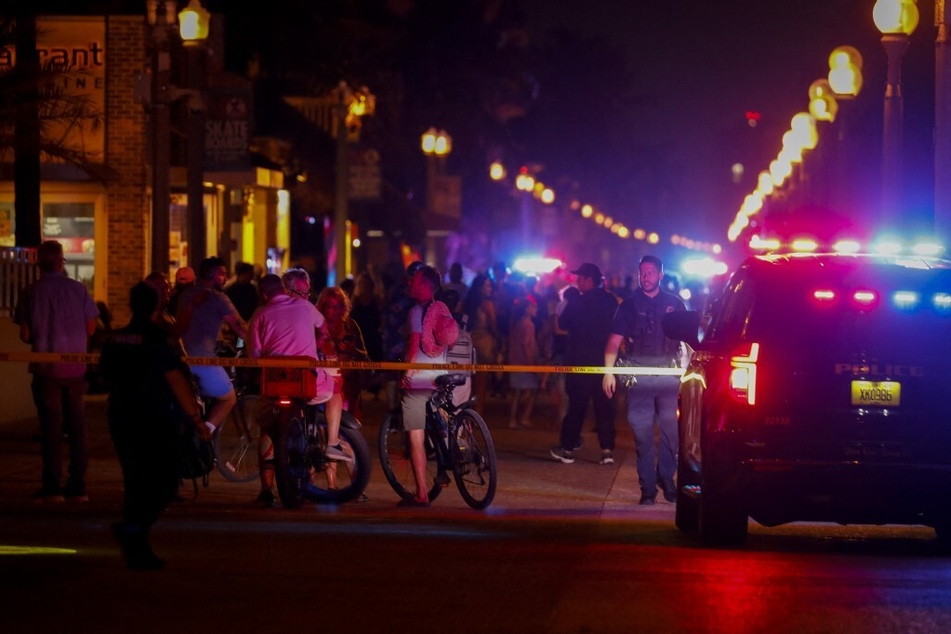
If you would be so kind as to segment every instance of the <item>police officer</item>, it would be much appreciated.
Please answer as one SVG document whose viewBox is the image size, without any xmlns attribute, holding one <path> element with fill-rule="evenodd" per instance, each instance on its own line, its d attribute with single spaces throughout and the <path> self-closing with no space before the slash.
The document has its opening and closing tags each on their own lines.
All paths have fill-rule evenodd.
<svg viewBox="0 0 951 634">
<path fill-rule="evenodd" d="M 638 476 L 641 489 L 640 505 L 654 505 L 657 487 L 661 489 L 668 503 L 676 500 L 675 476 L 679 441 L 676 413 L 679 381 L 677 376 L 640 375 L 627 394 L 628 418 L 635 440 Z M 666 313 L 685 310 L 685 306 L 678 296 L 661 289 L 660 283 L 663 278 L 663 266 L 660 258 L 647 254 L 639 261 L 639 288 L 618 307 L 604 354 L 604 366 L 615 366 L 623 342 L 626 365 L 669 368 L 677 367 L 680 356 L 680 342 L 664 336 L 661 321 Z M 617 387 L 616 375 L 608 373 L 603 376 L 603 388 L 608 397 L 612 397 Z M 659 450 L 655 452 L 655 420 L 659 430 Z"/>
</svg>

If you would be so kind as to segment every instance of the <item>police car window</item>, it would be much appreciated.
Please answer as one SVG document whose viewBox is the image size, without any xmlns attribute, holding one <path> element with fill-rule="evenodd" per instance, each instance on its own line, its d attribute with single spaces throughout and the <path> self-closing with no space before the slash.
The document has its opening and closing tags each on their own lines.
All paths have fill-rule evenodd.
<svg viewBox="0 0 951 634">
<path fill-rule="evenodd" d="M 783 283 L 760 283 L 750 314 L 748 335 L 752 338 L 766 338 L 790 350 L 822 352 L 862 350 L 866 353 L 907 355 L 917 350 L 925 351 L 945 348 L 951 344 L 951 312 L 935 306 L 933 297 L 942 293 L 950 280 L 940 281 L 926 274 L 891 277 L 867 275 L 825 279 L 809 276 L 804 279 L 785 279 Z M 871 294 L 866 305 L 857 302 L 853 293 L 865 289 Z M 901 302 L 904 292 L 909 297 L 917 297 L 917 303 Z M 832 298 L 816 298 L 818 289 Z"/>
<path fill-rule="evenodd" d="M 748 270 L 744 268 L 739 270 L 733 275 L 717 305 L 717 311 L 714 315 L 708 332 L 705 334 L 705 338 L 714 341 L 721 339 L 742 337 L 749 319 L 754 299 L 755 285 L 749 274 Z"/>
</svg>

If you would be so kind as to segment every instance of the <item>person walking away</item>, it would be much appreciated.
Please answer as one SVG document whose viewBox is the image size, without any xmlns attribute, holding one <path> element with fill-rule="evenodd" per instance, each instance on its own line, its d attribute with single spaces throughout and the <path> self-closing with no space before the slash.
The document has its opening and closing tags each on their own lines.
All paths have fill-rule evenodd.
<svg viewBox="0 0 951 634">
<path fill-rule="evenodd" d="M 513 316 L 513 323 L 510 331 L 508 344 L 509 354 L 509 364 L 514 365 L 534 365 L 538 363 L 538 352 L 535 327 L 533 320 L 537 313 L 537 300 L 530 294 L 516 300 Z M 538 374 L 531 372 L 510 372 L 509 383 L 513 391 L 510 415 L 509 428 L 532 428 L 531 415 L 540 382 Z"/>
<path fill-rule="evenodd" d="M 443 291 L 451 290 L 455 290 L 458 294 L 459 299 L 457 305 L 447 305 L 452 313 L 461 312 L 462 304 L 465 301 L 469 288 L 464 281 L 464 270 L 462 264 L 458 262 L 454 262 L 450 267 L 448 275 L 449 281 L 441 286 Z"/>
<path fill-rule="evenodd" d="M 605 347 L 609 339 L 618 304 L 617 297 L 603 288 L 603 276 L 598 266 L 592 263 L 584 263 L 571 273 L 576 275 L 577 293 L 565 293 L 567 302 L 558 319 L 559 326 L 566 332 L 565 363 L 570 366 L 599 366 L 603 360 Z M 581 434 L 589 402 L 593 406 L 596 432 L 601 450 L 600 465 L 614 464 L 616 406 L 614 400 L 602 390 L 603 375 L 570 373 L 565 378 L 565 389 L 568 399 L 568 408 L 561 422 L 560 445 L 550 450 L 553 458 L 568 465 L 574 461 L 574 451 L 581 446 Z"/>
<path fill-rule="evenodd" d="M 160 570 L 166 563 L 154 554 L 149 541 L 150 531 L 168 505 L 176 497 L 179 483 L 179 437 L 185 425 L 193 425 L 202 439 L 209 440 L 211 435 L 200 414 L 189 371 L 177 341 L 169 336 L 159 315 L 165 309 L 154 286 L 143 280 L 132 287 L 129 301 L 132 317 L 128 325 L 110 335 L 103 347 L 100 366 L 109 388 L 108 407 L 108 425 L 123 474 L 123 504 L 121 521 L 113 526 L 113 534 L 119 543 L 129 568 L 137 570 Z"/>
<path fill-rule="evenodd" d="M 222 290 L 227 277 L 227 271 L 224 261 L 219 257 L 214 256 L 202 260 L 199 269 L 199 277 L 195 285 L 182 293 L 176 315 L 176 321 L 181 323 L 183 330 L 182 340 L 186 354 L 191 357 L 216 358 L 216 345 L 222 325 L 227 324 L 239 337 L 246 338 L 246 324 L 229 298 Z M 237 397 L 228 373 L 222 365 L 194 365 L 189 368 L 198 381 L 201 396 L 214 400 L 205 420 L 212 432 L 222 423 L 236 402 Z"/>
<path fill-rule="evenodd" d="M 80 363 L 62 363 L 30 362 L 28 370 L 33 376 L 31 388 L 40 427 L 42 464 L 41 487 L 30 496 L 38 502 L 88 501 L 85 481 L 88 457 L 84 404 L 86 364 Z M 86 353 L 89 339 L 95 331 L 99 311 L 83 284 L 66 276 L 63 246 L 58 241 L 45 241 L 37 248 L 37 260 L 41 277 L 21 294 L 15 311 L 14 322 L 19 328 L 19 338 L 35 352 Z M 67 482 L 63 487 L 62 439 L 64 430 L 68 436 L 69 460 Z"/>
<path fill-rule="evenodd" d="M 677 465 L 679 437 L 676 412 L 680 379 L 676 376 L 641 375 L 629 390 L 627 397 L 628 407 L 627 418 L 634 435 L 642 505 L 654 505 L 658 486 L 662 489 L 665 500 L 673 503 L 676 498 L 675 476 Z M 604 366 L 615 366 L 623 340 L 630 365 L 669 368 L 678 367 L 681 357 L 681 342 L 664 337 L 661 321 L 667 313 L 685 310 L 685 306 L 678 296 L 661 289 L 660 283 L 663 278 L 663 262 L 654 255 L 645 255 L 639 262 L 639 288 L 618 308 L 604 352 Z M 608 397 L 614 396 L 617 380 L 614 374 L 608 373 L 603 376 L 603 390 Z M 655 419 L 659 434 L 659 446 L 655 452 Z"/>
<path fill-rule="evenodd" d="M 321 350 L 326 360 L 353 361 L 369 361 L 362 334 L 358 324 L 350 316 L 350 298 L 340 287 L 327 287 L 319 294 L 316 307 L 326 320 L 328 335 Z M 364 370 L 346 370 L 327 368 L 338 384 L 343 401 L 343 409 L 354 415 L 358 420 L 362 417 L 361 394 L 361 376 Z"/>
<path fill-rule="evenodd" d="M 409 312 L 410 333 L 406 346 L 407 363 L 445 363 L 446 350 L 458 337 L 458 327 L 447 306 L 433 298 L 440 285 L 440 273 L 432 266 L 422 266 L 410 280 L 409 294 L 417 303 Z M 404 428 L 409 434 L 410 454 L 416 485 L 415 498 L 401 500 L 398 506 L 429 507 L 428 488 L 426 477 L 426 451 L 424 446 L 426 413 L 426 404 L 435 388 L 435 377 L 447 373 L 443 370 L 412 370 L 405 371 L 402 382 L 402 408 Z"/>
<path fill-rule="evenodd" d="M 382 326 L 383 303 L 381 298 L 376 292 L 376 284 L 372 276 L 367 270 L 357 276 L 354 296 L 352 302 L 350 317 L 357 322 L 363 336 L 368 356 L 373 361 L 383 361 Z"/>
<path fill-rule="evenodd" d="M 248 321 L 260 303 L 258 289 L 253 282 L 254 272 L 254 266 L 246 262 L 238 262 L 235 266 L 235 279 L 230 285 L 226 286 L 224 290 L 243 320 Z"/>
<path fill-rule="evenodd" d="M 317 352 L 327 337 L 326 321 L 323 315 L 308 300 L 289 294 L 286 284 L 295 285 L 295 280 L 310 279 L 303 270 L 304 278 L 294 275 L 293 279 L 283 280 L 276 275 L 268 274 L 262 277 L 258 287 L 266 303 L 256 310 L 248 326 L 246 348 L 249 358 L 292 356 L 302 356 L 318 360 Z M 333 460 L 352 461 L 339 441 L 342 407 L 342 398 L 339 390 L 335 388 L 333 377 L 325 369 L 316 369 L 316 395 L 311 404 L 323 403 L 327 425 L 327 457 Z M 256 502 L 272 506 L 276 499 L 273 492 L 273 462 L 273 443 L 266 442 L 268 422 L 262 421 L 263 425 L 259 453 L 261 491 Z M 296 292 L 302 292 L 299 285 Z"/>
</svg>

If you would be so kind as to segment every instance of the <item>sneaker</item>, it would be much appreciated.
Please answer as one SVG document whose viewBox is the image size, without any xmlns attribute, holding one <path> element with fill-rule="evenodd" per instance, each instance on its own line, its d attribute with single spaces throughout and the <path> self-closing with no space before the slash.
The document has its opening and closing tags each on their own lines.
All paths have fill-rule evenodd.
<svg viewBox="0 0 951 634">
<path fill-rule="evenodd" d="M 338 443 L 334 445 L 328 445 L 327 449 L 325 453 L 327 458 L 331 460 L 349 462 L 353 462 L 353 457 L 345 451 L 341 443 Z"/>
<path fill-rule="evenodd" d="M 579 436 L 578 440 L 575 447 L 574 447 L 572 451 L 577 451 L 581 449 L 583 445 L 583 437 Z"/>
<path fill-rule="evenodd" d="M 550 450 L 550 453 L 553 458 L 565 464 L 571 464 L 574 462 L 574 458 L 572 452 L 564 449 L 560 447 L 555 447 Z"/>
<path fill-rule="evenodd" d="M 255 504 L 267 507 L 274 507 L 276 503 L 276 497 L 274 493 L 271 489 L 263 489 L 255 499 L 254 502 Z"/>
<path fill-rule="evenodd" d="M 57 489 L 49 489 L 41 487 L 30 496 L 30 499 L 37 503 L 44 504 L 52 504 L 63 503 L 65 500 L 61 490 Z"/>
<path fill-rule="evenodd" d="M 606 449 L 602 451 L 600 462 L 601 465 L 605 465 L 614 464 L 615 461 L 613 457 L 613 453 L 611 449 Z"/>
<path fill-rule="evenodd" d="M 655 505 L 656 501 L 654 495 L 642 495 L 639 502 L 639 505 L 644 505 L 646 506 L 651 505 Z"/>
</svg>

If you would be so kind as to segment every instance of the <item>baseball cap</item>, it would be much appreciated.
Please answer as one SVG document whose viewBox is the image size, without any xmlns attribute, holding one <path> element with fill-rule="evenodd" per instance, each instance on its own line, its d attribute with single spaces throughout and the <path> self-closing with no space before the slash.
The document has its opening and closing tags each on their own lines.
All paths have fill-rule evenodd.
<svg viewBox="0 0 951 634">
<path fill-rule="evenodd" d="M 424 262 L 416 260 L 418 261 L 414 261 L 407 266 L 406 271 L 407 276 L 410 277 L 414 276 L 425 264 Z"/>
<path fill-rule="evenodd" d="M 186 266 L 178 269 L 175 274 L 175 284 L 188 284 L 194 282 L 196 279 L 196 275 L 194 269 Z"/>
<path fill-rule="evenodd" d="M 587 262 L 582 264 L 575 270 L 569 271 L 573 274 L 580 276 L 592 278 L 596 280 L 601 280 L 603 276 L 599 267 L 592 263 Z"/>
</svg>

